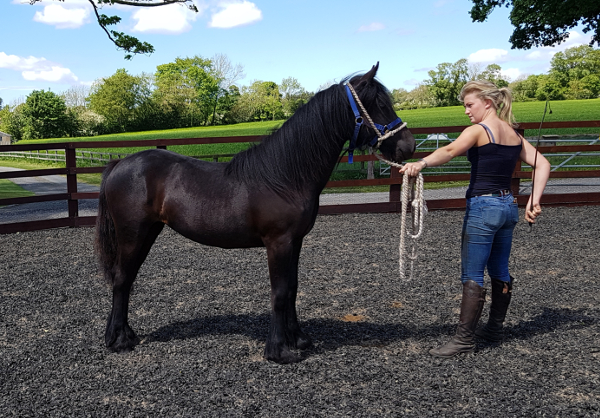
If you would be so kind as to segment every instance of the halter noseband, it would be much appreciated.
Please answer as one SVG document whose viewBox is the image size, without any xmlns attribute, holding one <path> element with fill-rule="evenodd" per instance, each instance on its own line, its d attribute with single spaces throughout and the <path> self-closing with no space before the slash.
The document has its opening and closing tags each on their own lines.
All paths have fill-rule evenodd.
<svg viewBox="0 0 600 418">
<path fill-rule="evenodd" d="M 346 93 L 355 117 L 355 127 L 353 136 L 348 149 L 348 163 L 353 164 L 353 152 L 356 147 L 356 141 L 361 127 L 363 123 L 363 118 L 358 109 L 357 102 L 372 128 L 376 131 L 376 136 L 368 143 L 372 147 L 379 148 L 380 144 L 386 139 L 398 132 L 407 125 L 398 117 L 390 123 L 384 126 L 373 122 L 352 86 L 349 83 L 345 84 Z M 398 128 L 395 127 L 401 124 Z"/>
</svg>

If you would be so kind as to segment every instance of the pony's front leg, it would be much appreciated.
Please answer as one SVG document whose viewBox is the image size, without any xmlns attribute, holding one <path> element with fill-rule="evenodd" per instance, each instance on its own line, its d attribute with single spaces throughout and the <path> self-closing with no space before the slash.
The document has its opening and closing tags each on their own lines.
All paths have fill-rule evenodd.
<svg viewBox="0 0 600 418">
<path fill-rule="evenodd" d="M 306 349 L 312 344 L 310 338 L 302 332 L 298 323 L 295 305 L 298 283 L 297 279 L 299 255 L 302 241 L 294 243 L 288 239 L 280 239 L 267 243 L 267 251 L 271 285 L 271 304 L 272 308 L 269 332 L 265 349 L 265 358 L 280 363 L 292 363 L 302 359 L 289 350 L 295 348 Z"/>
</svg>

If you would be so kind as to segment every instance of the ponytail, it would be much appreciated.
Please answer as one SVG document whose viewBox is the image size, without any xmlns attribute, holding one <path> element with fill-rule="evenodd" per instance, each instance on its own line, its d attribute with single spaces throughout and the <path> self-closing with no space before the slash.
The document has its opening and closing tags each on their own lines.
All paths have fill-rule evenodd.
<svg viewBox="0 0 600 418">
<path fill-rule="evenodd" d="M 516 127 L 517 125 L 516 121 L 512 112 L 512 94 L 509 89 L 504 87 L 504 88 L 499 89 L 500 94 L 502 99 L 501 103 L 499 107 L 499 115 L 498 113 L 499 118 L 507 123 L 513 127 Z"/>
<path fill-rule="evenodd" d="M 458 98 L 462 102 L 464 101 L 464 97 L 469 94 L 474 93 L 482 100 L 490 100 L 500 119 L 504 121 L 513 127 L 518 127 L 512 111 L 512 93 L 508 88 L 504 87 L 500 89 L 492 82 L 485 80 L 480 80 L 478 81 L 469 81 L 464 85 Z"/>
</svg>

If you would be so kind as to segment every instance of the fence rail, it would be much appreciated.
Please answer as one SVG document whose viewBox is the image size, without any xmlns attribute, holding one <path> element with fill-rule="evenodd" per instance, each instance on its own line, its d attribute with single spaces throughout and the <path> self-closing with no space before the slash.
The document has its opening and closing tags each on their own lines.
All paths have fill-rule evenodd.
<svg viewBox="0 0 600 418">
<path fill-rule="evenodd" d="M 61 227 L 71 227 L 90 226 L 95 224 L 95 216 L 79 216 L 78 201 L 84 199 L 98 199 L 98 193 L 81 193 L 77 191 L 77 175 L 89 173 L 101 173 L 105 167 L 80 167 L 76 164 L 84 152 L 89 153 L 88 149 L 134 147 L 153 147 L 165 149 L 169 146 L 194 144 L 239 143 L 259 142 L 262 136 L 241 136 L 235 137 L 165 139 L 151 140 L 71 142 L 38 144 L 21 144 L 0 146 L 0 156 L 10 153 L 34 151 L 59 151 L 64 152 L 65 167 L 0 173 L 0 179 L 41 176 L 57 174 L 67 176 L 67 193 L 7 199 L 0 199 L 0 206 L 4 205 L 67 200 L 68 218 L 53 219 L 5 224 L 0 224 L 0 234 Z M 389 178 L 362 180 L 341 180 L 328 182 L 326 187 L 346 187 L 384 185 L 389 186 L 389 202 L 321 206 L 319 212 L 323 214 L 373 212 L 371 213 L 397 212 L 401 210 L 400 193 L 402 178 L 395 170 L 391 170 Z M 545 195 L 543 204 L 548 205 L 575 205 L 600 204 L 600 193 L 581 193 Z M 545 154 L 600 152 L 600 145 L 572 145 L 558 146 L 550 144 L 540 144 L 540 151 Z M 530 179 L 532 172 L 524 170 L 519 161 L 513 175 L 512 189 L 520 205 L 525 205 L 529 196 L 519 194 L 520 179 Z M 552 171 L 550 178 L 585 178 L 600 177 L 600 170 L 580 170 L 578 171 Z M 460 209 L 465 207 L 465 199 L 445 199 L 443 200 L 428 200 L 429 209 Z M 469 181 L 469 173 L 464 173 L 445 173 L 425 176 L 425 182 Z M 544 129 L 588 127 L 600 127 L 600 121 L 580 121 L 578 122 L 549 122 L 544 124 Z M 455 133 L 464 130 L 468 126 L 449 126 L 451 127 L 410 128 L 413 134 Z M 357 155 L 353 158 L 356 162 L 377 161 L 374 155 Z M 522 133 L 527 129 L 537 129 L 538 123 L 523 123 L 520 127 Z M 430 154 L 430 150 L 415 152 L 414 158 L 422 158 Z M 347 162 L 347 157 L 343 157 L 340 162 Z M 217 156 L 230 158 L 230 154 Z"/>
</svg>

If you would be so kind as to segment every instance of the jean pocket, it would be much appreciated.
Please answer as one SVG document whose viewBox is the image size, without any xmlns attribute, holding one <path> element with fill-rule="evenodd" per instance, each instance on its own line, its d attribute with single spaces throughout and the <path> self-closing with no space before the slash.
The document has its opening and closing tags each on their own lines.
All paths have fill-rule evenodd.
<svg viewBox="0 0 600 418">
<path fill-rule="evenodd" d="M 481 209 L 483 223 L 487 226 L 495 229 L 499 228 L 503 225 L 504 221 L 504 217 L 501 208 L 492 206 L 486 206 Z"/>
</svg>

